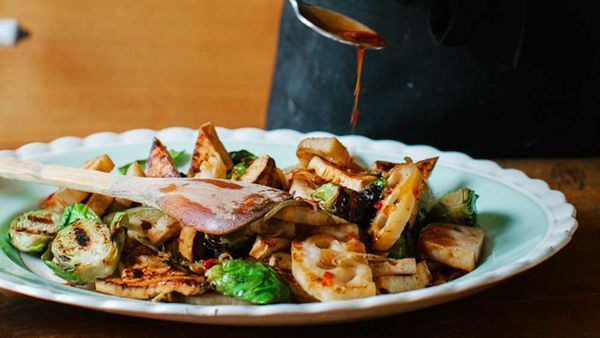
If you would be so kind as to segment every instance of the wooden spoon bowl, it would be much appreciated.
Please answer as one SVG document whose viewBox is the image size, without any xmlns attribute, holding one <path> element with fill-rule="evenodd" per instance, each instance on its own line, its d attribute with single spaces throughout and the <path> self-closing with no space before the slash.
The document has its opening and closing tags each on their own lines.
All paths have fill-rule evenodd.
<svg viewBox="0 0 600 338">
<path fill-rule="evenodd" d="M 0 177 L 36 183 L 49 184 L 67 188 L 127 199 L 160 209 L 186 226 L 190 226 L 200 231 L 218 235 L 231 233 L 265 214 L 278 203 L 293 198 L 288 192 L 260 185 L 235 181 L 215 179 L 175 178 L 151 178 L 131 177 L 104 173 L 96 171 L 15 159 L 8 157 L 0 157 Z"/>
</svg>

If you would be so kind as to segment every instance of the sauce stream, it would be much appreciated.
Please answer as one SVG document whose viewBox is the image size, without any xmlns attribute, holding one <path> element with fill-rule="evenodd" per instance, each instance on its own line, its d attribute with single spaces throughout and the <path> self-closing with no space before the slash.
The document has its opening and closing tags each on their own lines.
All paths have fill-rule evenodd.
<svg viewBox="0 0 600 338">
<path fill-rule="evenodd" d="M 361 87 L 361 82 L 362 68 L 364 57 L 365 49 L 362 47 L 357 47 L 357 75 L 355 87 L 354 92 L 354 100 L 350 122 L 353 133 L 358 121 L 359 112 L 358 108 L 359 102 L 359 98 Z"/>
<path fill-rule="evenodd" d="M 354 93 L 354 100 L 350 122 L 353 133 L 358 122 L 359 112 L 359 99 L 361 88 L 361 79 L 365 50 L 372 48 L 377 49 L 385 47 L 386 43 L 384 38 L 379 35 L 368 27 L 342 14 L 317 6 L 301 6 L 300 9 L 301 14 L 316 26 L 330 33 L 335 35 L 340 39 L 351 43 L 357 46 L 357 75 Z"/>
<path fill-rule="evenodd" d="M 360 45 L 357 49 L 357 70 L 356 83 L 354 91 L 354 100 L 350 122 L 352 131 L 354 132 L 358 121 L 359 113 L 359 99 L 361 88 L 361 81 L 364 58 L 366 48 L 380 48 L 385 46 L 385 40 L 380 36 L 374 32 L 362 31 L 345 31 L 338 34 L 349 41 L 350 41 Z"/>
</svg>

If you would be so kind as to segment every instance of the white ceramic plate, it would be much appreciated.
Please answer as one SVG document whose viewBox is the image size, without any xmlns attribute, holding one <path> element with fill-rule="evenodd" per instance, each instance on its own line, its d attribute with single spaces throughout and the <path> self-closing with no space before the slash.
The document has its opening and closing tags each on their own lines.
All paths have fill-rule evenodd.
<svg viewBox="0 0 600 338">
<path fill-rule="evenodd" d="M 471 294 L 533 267 L 552 256 L 568 243 L 577 227 L 574 207 L 567 203 L 563 194 L 550 189 L 544 181 L 529 178 L 521 171 L 501 168 L 493 161 L 475 160 L 462 153 L 440 151 L 428 146 L 408 146 L 395 141 L 375 141 L 359 136 L 341 136 L 341 140 L 351 152 L 367 163 L 377 159 L 401 161 L 405 155 L 417 160 L 440 155 L 440 160 L 429 180 L 433 193 L 440 194 L 466 185 L 478 193 L 479 224 L 487 231 L 482 260 L 474 271 L 446 284 L 399 294 L 392 294 L 354 300 L 304 304 L 284 304 L 261 306 L 199 306 L 182 304 L 158 303 L 121 298 L 66 286 L 35 257 L 19 253 L 7 243 L 6 234 L 11 219 L 20 212 L 34 208 L 38 200 L 55 189 L 51 187 L 0 180 L 0 255 L 0 288 L 42 299 L 109 312 L 143 317 L 210 324 L 255 325 L 286 325 L 349 321 L 410 311 L 450 301 Z M 186 128 L 169 128 L 159 131 L 144 129 L 131 130 L 120 134 L 108 132 L 94 134 L 82 139 L 74 137 L 64 137 L 49 143 L 32 143 L 13 151 L 0 151 L 0 156 L 10 156 L 75 166 L 94 156 L 108 152 L 118 166 L 135 159 L 146 158 L 153 137 L 157 136 L 171 148 L 192 150 L 197 131 Z M 219 128 L 218 133 L 229 150 L 246 149 L 260 154 L 267 153 L 274 157 L 281 168 L 295 163 L 295 147 L 302 138 L 309 136 L 330 135 L 322 132 L 305 134 L 290 130 L 267 131 L 247 128 L 232 130 Z"/>
</svg>

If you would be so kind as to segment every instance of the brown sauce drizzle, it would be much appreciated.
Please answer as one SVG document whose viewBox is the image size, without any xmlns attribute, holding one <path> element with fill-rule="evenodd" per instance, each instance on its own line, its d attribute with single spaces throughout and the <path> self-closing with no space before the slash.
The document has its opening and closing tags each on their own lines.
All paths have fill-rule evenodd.
<svg viewBox="0 0 600 338">
<path fill-rule="evenodd" d="M 347 40 L 361 45 L 357 49 L 357 72 L 356 83 L 354 91 L 354 100 L 350 122 L 352 130 L 353 132 L 355 129 L 358 121 L 359 113 L 359 99 L 361 88 L 361 81 L 364 58 L 366 48 L 380 48 L 385 46 L 385 40 L 380 36 L 378 34 L 366 31 L 343 31 L 338 34 Z"/>
<path fill-rule="evenodd" d="M 314 24 L 325 31 L 333 33 L 343 40 L 359 45 L 357 49 L 357 76 L 354 94 L 354 102 L 350 122 L 352 131 L 354 131 L 358 122 L 359 112 L 358 106 L 361 87 L 361 75 L 365 49 L 372 48 L 383 48 L 386 44 L 385 39 L 367 27 L 339 13 L 317 6 L 301 6 L 301 14 Z"/>
</svg>

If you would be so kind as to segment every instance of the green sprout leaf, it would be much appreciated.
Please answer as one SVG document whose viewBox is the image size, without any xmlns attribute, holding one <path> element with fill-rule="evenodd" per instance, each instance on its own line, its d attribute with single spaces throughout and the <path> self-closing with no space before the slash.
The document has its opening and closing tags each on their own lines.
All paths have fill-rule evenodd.
<svg viewBox="0 0 600 338">
<path fill-rule="evenodd" d="M 227 178 L 236 179 L 242 176 L 246 172 L 250 165 L 257 157 L 252 153 L 246 150 L 235 151 L 229 152 L 230 157 L 235 166 L 229 170 L 227 174 Z"/>
<path fill-rule="evenodd" d="M 257 156 L 250 152 L 246 150 L 238 150 L 240 151 L 235 151 L 229 152 L 230 157 L 233 163 L 236 164 L 247 161 L 248 160 L 252 161 L 256 159 L 258 157 Z"/>
<path fill-rule="evenodd" d="M 291 293 L 287 285 L 279 276 L 275 270 L 263 264 L 252 260 L 236 259 L 232 259 L 211 267 L 206 273 L 207 279 L 216 290 L 224 295 L 231 296 L 237 299 L 249 301 L 258 304 L 267 304 L 285 302 L 291 301 Z"/>
<path fill-rule="evenodd" d="M 75 222 L 79 220 L 93 220 L 99 223 L 103 223 L 102 222 L 101 218 L 90 208 L 81 203 L 76 203 L 66 207 L 61 217 L 59 225 L 60 229 L 64 228 L 70 224 Z"/>
<path fill-rule="evenodd" d="M 237 164 L 231 169 L 232 175 L 233 176 L 240 177 L 244 175 L 244 174 L 247 170 L 249 166 L 246 162 L 241 162 Z"/>
</svg>

